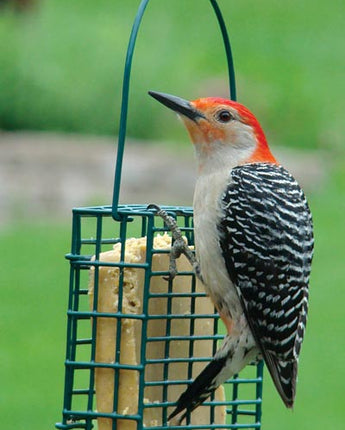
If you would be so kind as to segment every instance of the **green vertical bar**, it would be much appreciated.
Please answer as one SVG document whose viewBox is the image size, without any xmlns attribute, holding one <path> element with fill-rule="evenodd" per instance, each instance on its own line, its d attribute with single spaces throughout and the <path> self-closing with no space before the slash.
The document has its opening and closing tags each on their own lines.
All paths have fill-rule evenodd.
<svg viewBox="0 0 345 430">
<path fill-rule="evenodd" d="M 147 266 L 145 269 L 142 312 L 144 316 L 141 329 L 141 339 L 140 362 L 142 366 L 139 376 L 139 386 L 138 407 L 138 411 L 140 418 L 140 420 L 137 425 L 137 430 L 144 430 L 144 402 L 145 380 L 146 354 L 147 338 L 147 330 L 149 311 L 149 306 L 150 286 L 152 271 L 153 245 L 154 236 L 153 238 L 154 222 L 155 218 L 153 213 L 148 215 L 147 224 L 146 260 Z"/>
<path fill-rule="evenodd" d="M 224 20 L 220 9 L 218 5 L 216 0 L 210 0 L 215 12 L 221 31 L 223 39 L 226 54 L 228 69 L 229 80 L 230 94 L 230 98 L 236 102 L 237 97 L 236 92 L 236 87 L 235 76 L 234 65 L 230 42 L 228 34 Z"/>
<path fill-rule="evenodd" d="M 100 258 L 102 235 L 102 222 L 103 220 L 101 212 L 97 214 L 96 234 L 95 259 L 98 262 Z M 95 368 L 91 366 L 90 371 L 89 383 L 88 404 L 88 410 L 92 410 L 93 408 L 94 389 L 95 381 Z M 96 347 L 96 337 L 97 331 L 98 317 L 94 317 L 92 320 L 92 333 L 91 337 L 92 341 L 91 346 L 91 358 L 90 356 L 91 363 L 95 363 Z M 93 307 L 93 311 L 98 311 L 99 281 L 99 267 L 97 264 L 94 269 L 94 290 Z"/>
<path fill-rule="evenodd" d="M 124 272 L 125 268 L 120 267 L 119 270 L 118 300 L 118 308 L 117 313 L 120 317 L 116 321 L 116 330 L 115 353 L 115 363 L 120 363 L 120 358 L 121 334 L 121 330 L 123 322 L 122 314 L 123 300 Z M 119 217 L 121 218 L 120 227 L 120 237 L 121 247 L 120 258 L 120 262 L 125 262 L 125 250 L 126 246 L 127 226 L 128 219 L 127 215 Z M 113 410 L 118 412 L 119 390 L 119 377 L 120 369 L 115 367 L 114 372 L 114 391 Z M 116 430 L 116 420 L 113 420 L 113 430 Z"/>
<path fill-rule="evenodd" d="M 234 403 L 232 407 L 232 411 L 231 413 L 232 417 L 231 418 L 231 422 L 232 424 L 236 424 L 238 419 L 238 403 L 237 405 L 238 397 L 238 382 L 236 382 L 236 380 L 238 377 L 238 375 L 234 375 L 233 379 L 232 390 L 233 390 L 232 399 Z"/>
<path fill-rule="evenodd" d="M 167 298 L 167 315 L 171 314 L 172 310 L 172 299 L 170 294 L 173 290 L 173 281 L 169 279 L 168 286 L 168 292 L 169 294 Z M 164 381 L 168 380 L 169 376 L 169 363 L 165 362 L 163 366 L 163 379 Z M 171 319 L 166 319 L 166 327 L 165 334 L 167 338 L 171 336 L 171 323 L 172 323 Z M 170 342 L 168 339 L 165 341 L 164 358 L 169 358 L 170 354 Z M 168 386 L 163 384 L 163 402 L 167 402 L 168 398 Z M 163 423 L 167 423 L 167 410 L 165 407 L 163 410 Z"/>
<path fill-rule="evenodd" d="M 195 318 L 191 318 L 190 321 L 190 330 L 189 334 L 191 339 L 190 338 L 189 347 L 189 357 L 194 357 L 194 344 L 195 322 Z M 192 378 L 193 363 L 189 361 L 188 366 L 188 371 L 187 375 L 189 380 L 193 379 Z M 191 277 L 191 287 L 192 293 L 195 293 L 196 289 L 196 280 L 194 275 L 192 276 Z M 193 295 L 191 298 L 191 315 L 195 315 L 195 298 Z M 187 424 L 190 424 L 191 419 L 191 415 L 187 413 Z"/>
<path fill-rule="evenodd" d="M 256 399 L 261 401 L 256 405 L 256 423 L 261 425 L 260 426 L 259 428 L 261 428 L 262 408 L 262 404 L 263 384 L 263 379 L 264 363 L 262 359 L 257 365 L 257 369 L 256 376 L 259 380 L 256 385 Z"/>
<path fill-rule="evenodd" d="M 70 311 L 75 310 L 78 306 L 78 296 L 75 292 L 79 289 L 79 276 L 78 278 L 79 268 L 76 268 L 72 256 L 80 254 L 81 242 L 81 224 L 80 215 L 74 212 L 72 222 L 72 235 L 71 250 L 72 258 L 70 262 L 70 273 L 69 288 L 68 309 Z M 76 340 L 77 324 L 75 316 L 68 315 L 67 322 L 67 333 L 66 356 L 66 361 L 75 361 L 76 351 Z M 74 368 L 66 363 L 65 366 L 65 378 L 64 401 L 64 411 L 70 411 L 72 406 L 72 396 L 74 381 Z M 67 413 L 63 418 L 63 423 L 66 424 L 68 419 Z"/>
<path fill-rule="evenodd" d="M 130 80 L 132 61 L 136 39 L 142 18 L 149 0 L 142 0 L 139 6 L 133 25 L 129 41 L 125 63 L 122 92 L 122 99 L 120 120 L 118 142 L 116 163 L 113 194 L 112 209 L 112 215 L 115 220 L 120 221 L 120 215 L 118 211 L 118 204 L 119 200 L 122 166 L 125 142 L 127 124 L 128 104 Z"/>
<path fill-rule="evenodd" d="M 145 237 L 147 234 L 147 221 L 146 217 L 142 217 L 141 228 L 141 237 Z"/>
</svg>

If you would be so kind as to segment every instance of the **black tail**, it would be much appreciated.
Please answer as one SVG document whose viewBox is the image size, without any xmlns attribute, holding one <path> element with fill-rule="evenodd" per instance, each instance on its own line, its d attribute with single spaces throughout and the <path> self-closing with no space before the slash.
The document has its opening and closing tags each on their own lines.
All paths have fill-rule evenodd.
<svg viewBox="0 0 345 430">
<path fill-rule="evenodd" d="M 296 392 L 296 388 L 297 370 L 298 364 L 296 360 L 286 361 L 279 360 L 274 357 L 270 354 L 266 352 L 264 355 L 266 365 L 271 375 L 273 381 L 284 403 L 287 408 L 292 408 Z"/>
<path fill-rule="evenodd" d="M 227 359 L 227 355 L 221 358 L 213 359 L 186 390 L 179 398 L 175 409 L 167 419 L 170 420 L 184 410 L 186 412 L 178 419 L 180 424 L 187 414 L 191 412 L 205 401 L 218 387 L 224 381 L 220 381 L 216 378 L 224 367 Z"/>
<path fill-rule="evenodd" d="M 281 361 L 277 363 L 277 367 L 279 370 L 279 377 L 277 381 L 273 376 L 273 381 L 283 401 L 287 408 L 292 408 L 294 403 L 295 396 L 296 390 L 297 368 L 297 362 L 283 362 Z"/>
</svg>

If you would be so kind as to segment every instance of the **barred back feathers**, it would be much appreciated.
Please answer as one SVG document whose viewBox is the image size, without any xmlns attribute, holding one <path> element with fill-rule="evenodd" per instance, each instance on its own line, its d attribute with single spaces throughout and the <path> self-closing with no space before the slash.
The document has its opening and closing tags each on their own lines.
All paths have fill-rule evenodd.
<svg viewBox="0 0 345 430">
<path fill-rule="evenodd" d="M 254 163 L 233 168 L 231 172 L 230 182 L 222 197 L 222 207 L 224 214 L 218 227 L 220 234 L 220 243 L 228 272 L 241 300 L 252 333 L 262 353 L 275 384 L 286 405 L 291 407 L 294 400 L 297 371 L 297 363 L 307 319 L 308 301 L 308 287 L 313 250 L 313 235 L 311 214 L 304 194 L 296 181 L 283 167 L 269 163 Z"/>
</svg>

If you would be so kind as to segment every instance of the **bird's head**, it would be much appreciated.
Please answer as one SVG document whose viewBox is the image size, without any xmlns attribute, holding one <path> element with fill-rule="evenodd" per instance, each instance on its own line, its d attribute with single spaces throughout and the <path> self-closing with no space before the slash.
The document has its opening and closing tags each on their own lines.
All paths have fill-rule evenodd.
<svg viewBox="0 0 345 430">
<path fill-rule="evenodd" d="M 256 117 L 244 106 L 236 102 L 227 99 L 212 97 L 188 101 L 178 97 L 159 92 L 149 91 L 150 95 L 166 106 L 178 113 L 185 124 L 195 148 L 199 163 L 200 173 L 206 173 L 224 167 L 232 167 L 243 164 L 257 162 L 266 162 L 277 163 L 269 148 L 263 131 Z"/>
</svg>

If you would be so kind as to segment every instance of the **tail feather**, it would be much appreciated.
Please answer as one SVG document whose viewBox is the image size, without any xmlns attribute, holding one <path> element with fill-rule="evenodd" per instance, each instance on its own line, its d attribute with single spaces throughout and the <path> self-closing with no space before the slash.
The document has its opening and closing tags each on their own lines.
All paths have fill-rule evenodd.
<svg viewBox="0 0 345 430">
<path fill-rule="evenodd" d="M 177 402 L 177 405 L 173 412 L 169 415 L 168 420 L 170 420 L 185 410 L 185 413 L 178 419 L 180 424 L 189 412 L 191 412 L 205 401 L 224 381 L 217 377 L 224 368 L 227 359 L 227 355 L 221 358 L 214 358 L 199 375 L 180 397 Z"/>
<path fill-rule="evenodd" d="M 298 364 L 297 360 L 293 360 L 287 361 L 279 360 L 271 355 L 266 353 L 265 356 L 265 361 L 274 383 L 278 392 L 287 408 L 292 408 L 293 406 L 296 392 L 296 388 L 297 372 Z"/>
<path fill-rule="evenodd" d="M 205 401 L 218 387 L 235 374 L 240 372 L 244 367 L 256 357 L 259 352 L 253 340 L 253 344 L 247 342 L 247 346 L 239 346 L 243 336 L 240 334 L 236 336 L 232 335 L 226 336 L 221 347 L 216 353 L 212 360 L 199 375 L 187 388 L 185 392 L 178 399 L 176 407 L 168 418 L 169 421 L 184 411 L 182 415 L 177 418 L 179 426 L 187 414 L 191 412 Z"/>
<path fill-rule="evenodd" d="M 277 366 L 279 370 L 279 384 L 276 384 L 279 393 L 287 408 L 291 408 L 293 407 L 296 391 L 297 367 L 297 361 L 289 362 L 282 362 L 280 361 Z"/>
</svg>

